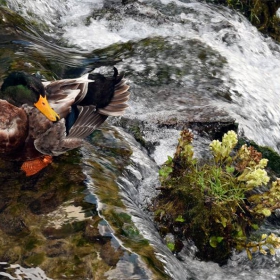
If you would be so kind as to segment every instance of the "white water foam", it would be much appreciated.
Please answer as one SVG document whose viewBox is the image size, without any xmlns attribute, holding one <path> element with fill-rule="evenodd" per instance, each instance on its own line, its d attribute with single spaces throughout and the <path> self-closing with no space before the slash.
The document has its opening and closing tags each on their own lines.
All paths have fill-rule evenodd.
<svg viewBox="0 0 280 280">
<path fill-rule="evenodd" d="M 280 59 L 279 46 L 270 39 L 265 37 L 242 16 L 225 8 L 218 9 L 213 6 L 201 3 L 183 3 L 179 1 L 162 0 L 161 4 L 166 5 L 173 3 L 182 8 L 182 12 L 170 17 L 166 17 L 154 8 L 147 5 L 135 4 L 135 8 L 139 10 L 138 14 L 149 15 L 145 18 L 126 13 L 125 9 L 120 9 L 120 13 L 112 15 L 108 12 L 96 11 L 104 6 L 104 2 L 100 0 L 92 1 L 77 1 L 73 0 L 63 1 L 59 3 L 61 10 L 56 8 L 59 1 L 52 0 L 43 12 L 40 5 L 38 12 L 44 17 L 49 11 L 53 16 L 60 14 L 56 23 L 62 33 L 62 37 L 71 44 L 80 49 L 91 51 L 109 46 L 114 43 L 121 42 L 136 41 L 146 38 L 158 36 L 168 37 L 170 41 L 175 40 L 180 42 L 180 38 L 198 39 L 218 52 L 227 59 L 226 74 L 223 78 L 225 85 L 229 87 L 232 100 L 231 103 L 219 103 L 215 101 L 215 105 L 226 110 L 241 124 L 246 136 L 256 141 L 262 145 L 267 145 L 279 150 L 280 144 L 279 138 L 280 122 L 280 104 L 279 99 L 280 85 L 277 78 L 280 73 Z M 25 12 L 29 9 L 33 10 L 33 6 L 29 0 Z M 158 21 L 160 17 L 165 20 Z M 42 2 L 37 0 L 38 4 Z"/>
<path fill-rule="evenodd" d="M 25 279 L 34 280 L 52 280 L 51 278 L 47 277 L 45 273 L 42 269 L 38 267 L 32 268 L 25 268 L 17 264 L 13 264 L 11 265 L 7 264 L 8 271 L 10 272 L 10 273 L 2 272 L 0 272 L 0 276 L 5 276 L 6 278 L 4 279 L 21 280 Z M 0 263 L 2 266 L 3 264 L 4 263 Z M 11 276 L 11 270 L 12 271 L 13 271 Z"/>
</svg>

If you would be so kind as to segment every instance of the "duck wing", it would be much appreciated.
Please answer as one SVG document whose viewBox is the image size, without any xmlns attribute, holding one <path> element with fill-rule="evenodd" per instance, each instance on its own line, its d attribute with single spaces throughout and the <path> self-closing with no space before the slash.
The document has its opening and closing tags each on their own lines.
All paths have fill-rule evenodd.
<svg viewBox="0 0 280 280">
<path fill-rule="evenodd" d="M 66 137 L 66 132 L 65 119 L 62 119 L 57 122 L 52 124 L 52 125 L 49 129 L 39 136 L 34 140 L 34 146 L 39 153 L 46 155 L 57 156 L 62 154 L 70 150 L 80 147 L 84 142 L 83 138 L 90 134 L 95 128 L 89 125 L 89 129 L 87 126 L 79 126 L 75 129 Z M 97 115 L 96 128 L 101 121 L 103 124 L 103 119 L 98 118 L 102 115 Z"/>
<path fill-rule="evenodd" d="M 126 103 L 129 99 L 130 94 L 128 91 L 129 87 L 126 83 L 126 79 L 123 79 L 124 73 L 119 75 L 115 67 L 114 76 L 110 78 L 106 78 L 102 75 L 98 74 L 90 74 L 89 78 L 94 80 L 94 82 L 88 85 L 88 91 L 85 97 L 77 107 L 79 111 L 78 117 L 69 132 L 67 138 L 84 138 L 88 136 L 106 120 L 108 116 L 122 116 L 128 106 Z M 76 99 L 75 103 L 77 103 Z"/>
<path fill-rule="evenodd" d="M 110 116 L 121 116 L 125 113 L 125 109 L 129 106 L 125 103 L 129 100 L 130 94 L 129 90 L 128 92 L 129 87 L 130 86 L 126 84 L 126 80 L 122 78 L 121 79 L 115 86 L 114 93 L 111 100 L 109 104 L 102 108 L 98 108 L 98 112 L 103 115 Z"/>
<path fill-rule="evenodd" d="M 48 100 L 52 108 L 59 114 L 61 118 L 65 118 L 71 111 L 71 107 L 75 102 L 76 100 L 80 100 L 84 98 L 88 90 L 88 83 L 93 82 L 93 80 L 88 80 L 88 73 L 79 78 L 73 79 L 66 79 L 54 81 L 47 82 L 43 82 L 45 89 L 47 94 Z"/>
<path fill-rule="evenodd" d="M 106 120 L 108 116 L 103 115 L 98 113 L 96 110 L 96 106 L 92 105 L 88 105 L 90 106 L 77 106 L 79 113 L 78 117 L 74 124 L 71 128 L 67 137 L 68 139 L 73 138 L 82 138 L 82 139 L 88 136 L 89 135 Z"/>
</svg>

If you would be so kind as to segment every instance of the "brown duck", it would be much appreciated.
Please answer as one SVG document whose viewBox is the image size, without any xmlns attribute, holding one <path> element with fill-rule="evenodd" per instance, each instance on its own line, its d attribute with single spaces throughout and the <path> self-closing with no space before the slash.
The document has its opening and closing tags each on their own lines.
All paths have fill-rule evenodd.
<svg viewBox="0 0 280 280">
<path fill-rule="evenodd" d="M 130 93 L 128 91 L 129 87 L 126 83 L 123 72 L 120 75 L 115 67 L 114 72 L 112 76 L 108 77 L 97 73 L 88 73 L 79 78 L 73 79 L 66 79 L 47 82 L 44 82 L 35 76 L 22 72 L 13 72 L 7 76 L 2 85 L 0 95 L 0 153 L 5 157 L 25 161 L 20 169 L 24 170 L 27 176 L 35 174 L 50 163 L 52 160 L 52 156 L 57 156 L 67 151 L 81 146 L 85 138 L 89 135 L 106 120 L 108 116 L 119 116 L 123 115 L 126 108 Z"/>
</svg>

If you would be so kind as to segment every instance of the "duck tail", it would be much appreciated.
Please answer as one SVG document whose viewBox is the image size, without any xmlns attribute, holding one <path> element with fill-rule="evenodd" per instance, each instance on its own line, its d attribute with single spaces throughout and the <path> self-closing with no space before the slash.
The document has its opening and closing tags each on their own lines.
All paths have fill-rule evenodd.
<svg viewBox="0 0 280 280">
<path fill-rule="evenodd" d="M 118 71 L 114 66 L 114 77 L 116 78 L 116 82 L 113 96 L 110 102 L 107 106 L 102 108 L 98 108 L 98 113 L 108 116 L 122 116 L 124 113 L 126 108 L 128 107 L 127 102 L 128 101 L 130 96 L 130 92 L 128 91 L 130 87 L 127 85 L 127 81 L 124 79 L 124 75 L 123 71 L 119 76 Z"/>
</svg>

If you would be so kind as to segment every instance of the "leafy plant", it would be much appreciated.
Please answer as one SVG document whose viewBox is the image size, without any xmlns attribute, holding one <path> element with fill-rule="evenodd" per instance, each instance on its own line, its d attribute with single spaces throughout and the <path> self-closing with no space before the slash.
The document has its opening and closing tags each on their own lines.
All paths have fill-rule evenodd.
<svg viewBox="0 0 280 280">
<path fill-rule="evenodd" d="M 221 263 L 225 261 L 231 253 L 232 248 L 245 249 L 250 258 L 256 247 L 260 253 L 264 253 L 263 246 L 267 246 L 271 252 L 280 245 L 280 239 L 272 235 L 267 236 L 256 243 L 250 240 L 250 233 L 256 230 L 265 217 L 269 216 L 273 210 L 280 207 L 280 179 L 272 183 L 268 192 L 253 194 L 252 190 L 257 187 L 266 186 L 270 180 L 265 169 L 269 160 L 262 158 L 262 154 L 250 146 L 242 145 L 240 149 L 235 150 L 238 140 L 235 131 L 230 131 L 223 136 L 222 141 L 216 140 L 211 142 L 210 149 L 213 159 L 206 163 L 202 164 L 195 159 L 192 145 L 193 135 L 187 130 L 182 130 L 173 159 L 170 156 L 159 172 L 162 189 L 161 195 L 156 199 L 160 215 L 156 215 L 160 226 L 167 227 L 175 236 L 189 238 L 193 240 L 198 248 L 198 256 L 203 259 L 216 261 Z"/>
<path fill-rule="evenodd" d="M 174 251 L 175 247 L 175 244 L 171 242 L 169 242 L 168 241 L 167 246 L 171 251 Z"/>
</svg>

